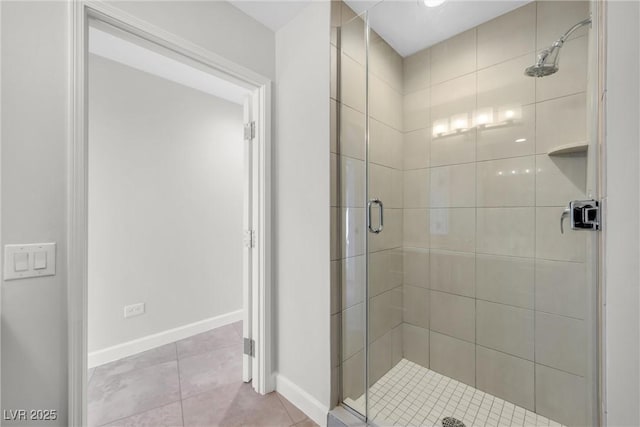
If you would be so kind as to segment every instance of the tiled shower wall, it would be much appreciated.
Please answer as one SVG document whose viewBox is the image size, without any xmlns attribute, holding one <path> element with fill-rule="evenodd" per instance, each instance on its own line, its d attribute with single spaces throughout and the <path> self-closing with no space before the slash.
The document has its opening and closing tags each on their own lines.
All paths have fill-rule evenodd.
<svg viewBox="0 0 640 427">
<path fill-rule="evenodd" d="M 588 288 L 587 234 L 570 230 L 560 235 L 559 217 L 569 200 L 586 197 L 587 155 L 547 156 L 552 147 L 587 140 L 587 30 L 579 30 L 562 49 L 559 73 L 540 79 L 524 77 L 523 70 L 534 62 L 535 52 L 549 45 L 571 26 L 589 15 L 588 2 L 542 2 L 529 4 L 404 59 L 373 33 L 371 37 L 370 64 L 370 197 L 379 197 L 385 204 L 385 230 L 370 241 L 371 384 L 403 357 L 548 417 L 573 425 L 587 425 L 588 384 L 594 333 L 591 324 L 593 289 Z M 337 366 L 342 363 L 342 397 L 358 398 L 364 391 L 364 203 L 364 26 L 344 4 L 334 2 L 333 26 L 342 27 L 332 40 L 334 72 L 332 79 L 332 123 L 337 141 L 332 146 L 332 215 L 334 248 L 332 254 L 335 338 L 341 336 L 342 356 L 334 352 L 335 380 L 339 382 Z M 461 127 L 456 131 L 433 128 L 443 124 Z M 479 120 L 502 124 L 497 126 L 475 125 Z"/>
<path fill-rule="evenodd" d="M 574 24 L 589 16 L 588 2 L 543 2 L 531 3 L 404 59 L 404 277 L 403 357 L 543 415 L 571 425 L 587 425 L 587 381 L 592 341 L 588 319 L 590 291 L 586 277 L 586 233 L 570 230 L 560 234 L 559 215 L 570 200 L 586 198 L 587 157 L 584 153 L 564 156 L 548 156 L 546 152 L 559 145 L 587 141 L 587 31 L 582 29 L 562 49 L 559 73 L 538 80 L 524 75 L 524 69 L 534 62 L 535 52 L 549 45 Z"/>
<path fill-rule="evenodd" d="M 333 326 L 341 331 L 341 352 L 334 352 L 335 368 L 343 362 L 343 393 L 345 397 L 358 398 L 364 392 L 365 292 L 366 271 L 365 252 L 366 225 L 365 220 L 366 197 L 365 140 L 366 89 L 365 74 L 365 29 L 363 20 L 357 17 L 349 7 L 340 2 L 332 2 L 332 13 L 335 30 L 332 39 L 332 122 L 336 143 L 332 145 L 331 161 L 332 169 L 332 228 Z M 400 361 L 402 350 L 402 221 L 403 211 L 401 186 L 403 174 L 402 143 L 402 58 L 385 42 L 371 31 L 369 58 L 369 103 L 370 167 L 369 190 L 371 197 L 383 200 L 385 209 L 384 232 L 378 235 L 369 234 L 370 272 L 369 300 L 371 308 L 370 335 L 370 377 L 374 382 Z"/>
</svg>

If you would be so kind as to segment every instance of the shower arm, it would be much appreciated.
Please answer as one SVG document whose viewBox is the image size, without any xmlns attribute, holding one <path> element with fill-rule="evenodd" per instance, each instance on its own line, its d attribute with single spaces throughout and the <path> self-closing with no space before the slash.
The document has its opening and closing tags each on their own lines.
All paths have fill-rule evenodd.
<svg viewBox="0 0 640 427">
<path fill-rule="evenodd" d="M 567 31 L 557 40 L 549 47 L 542 50 L 538 55 L 537 65 L 541 65 L 545 63 L 548 59 L 551 59 L 551 62 L 555 64 L 556 62 L 559 50 L 563 45 L 570 35 L 578 29 L 584 26 L 591 24 L 592 20 L 590 17 L 576 24 Z"/>
</svg>

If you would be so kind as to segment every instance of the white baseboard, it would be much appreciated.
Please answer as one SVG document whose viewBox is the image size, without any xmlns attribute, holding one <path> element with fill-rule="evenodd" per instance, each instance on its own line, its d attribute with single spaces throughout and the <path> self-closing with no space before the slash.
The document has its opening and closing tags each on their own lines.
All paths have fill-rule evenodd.
<svg viewBox="0 0 640 427">
<path fill-rule="evenodd" d="M 307 415 L 311 419 L 320 426 L 326 426 L 329 409 L 319 401 L 287 378 L 278 373 L 275 374 L 276 391 L 283 395 L 287 399 Z"/>
<path fill-rule="evenodd" d="M 148 350 L 186 338 L 219 327 L 242 320 L 243 314 L 243 309 L 239 310 L 178 327 L 113 346 L 100 350 L 95 351 L 88 354 L 88 367 L 91 368 L 123 358 L 144 351 Z"/>
</svg>

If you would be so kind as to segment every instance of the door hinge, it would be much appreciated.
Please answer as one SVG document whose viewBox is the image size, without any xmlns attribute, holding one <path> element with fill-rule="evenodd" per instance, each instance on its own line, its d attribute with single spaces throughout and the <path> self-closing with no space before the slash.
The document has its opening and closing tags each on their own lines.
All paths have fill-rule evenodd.
<svg viewBox="0 0 640 427">
<path fill-rule="evenodd" d="M 255 341 L 252 339 L 248 338 L 244 338 L 243 340 L 244 344 L 244 349 L 243 354 L 253 357 L 255 356 Z"/>
<path fill-rule="evenodd" d="M 255 246 L 256 237 L 255 232 L 254 230 L 245 230 L 244 233 L 244 246 L 247 248 L 254 248 Z"/>
<path fill-rule="evenodd" d="M 244 125 L 244 139 L 247 140 L 253 140 L 255 137 L 255 121 L 250 122 Z"/>
</svg>

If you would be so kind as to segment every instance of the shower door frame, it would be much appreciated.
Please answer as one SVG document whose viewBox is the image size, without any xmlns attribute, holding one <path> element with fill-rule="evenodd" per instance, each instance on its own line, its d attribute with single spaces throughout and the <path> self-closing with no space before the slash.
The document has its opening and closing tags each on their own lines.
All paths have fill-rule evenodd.
<svg viewBox="0 0 640 427">
<path fill-rule="evenodd" d="M 88 30 L 90 18 L 107 24 L 203 65 L 219 77 L 250 89 L 253 107 L 252 118 L 255 122 L 255 137 L 252 141 L 252 153 L 247 154 L 253 158 L 251 171 L 252 187 L 251 227 L 256 233 L 255 245 L 248 260 L 250 299 L 247 309 L 251 311 L 251 338 L 255 340 L 254 356 L 252 362 L 252 386 L 259 393 L 264 394 L 275 390 L 272 366 L 271 271 L 271 80 L 265 77 L 163 29 L 146 22 L 102 1 L 78 0 L 69 3 L 69 26 L 70 30 L 68 127 L 69 131 L 68 154 L 69 169 L 68 182 L 68 247 L 67 252 L 68 290 L 67 294 L 68 316 L 68 413 L 69 426 L 87 425 L 87 351 L 88 331 L 87 300 L 88 282 L 87 278 L 88 240 L 88 155 L 88 93 L 87 89 L 88 55 Z"/>
<path fill-rule="evenodd" d="M 590 141 L 589 148 L 594 151 L 593 157 L 588 159 L 587 171 L 591 166 L 594 175 L 586 185 L 593 185 L 593 193 L 587 196 L 600 201 L 601 211 L 606 211 L 605 201 L 601 198 L 606 184 L 606 174 L 604 158 L 606 139 L 605 129 L 607 36 L 606 19 L 607 1 L 589 0 L 592 22 L 592 32 L 589 36 L 588 54 L 594 59 L 587 62 L 588 74 L 593 77 L 588 80 L 587 93 L 588 98 L 587 115 L 587 137 Z M 601 230 L 593 233 L 587 238 L 587 244 L 589 285 L 594 287 L 593 294 L 594 300 L 591 304 L 593 326 L 592 331 L 594 341 L 591 350 L 595 358 L 593 367 L 596 372 L 592 372 L 593 381 L 588 388 L 589 396 L 588 409 L 597 425 L 606 425 L 606 357 L 604 344 L 606 335 L 606 331 L 604 323 L 605 307 L 604 303 L 605 287 L 604 263 L 605 255 L 604 239 L 606 235 L 606 217 L 601 214 Z M 340 404 L 355 416 L 363 420 L 367 425 L 376 424 L 369 417 L 369 389 L 371 385 L 369 379 L 370 372 L 369 349 L 370 308 L 369 293 L 369 236 L 367 210 L 365 205 L 365 283 L 364 289 L 365 309 L 365 335 L 364 339 L 365 363 L 365 382 L 364 386 L 365 410 L 363 414 L 344 403 L 342 389 L 343 385 L 342 364 L 340 370 Z M 365 40 L 365 188 L 365 204 L 369 201 L 369 56 L 370 37 L 369 13 L 375 5 L 359 15 L 364 20 Z"/>
</svg>

